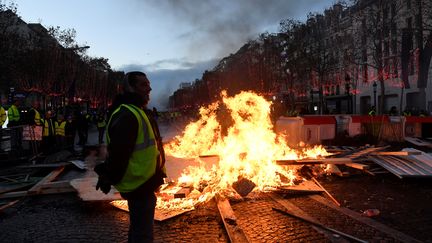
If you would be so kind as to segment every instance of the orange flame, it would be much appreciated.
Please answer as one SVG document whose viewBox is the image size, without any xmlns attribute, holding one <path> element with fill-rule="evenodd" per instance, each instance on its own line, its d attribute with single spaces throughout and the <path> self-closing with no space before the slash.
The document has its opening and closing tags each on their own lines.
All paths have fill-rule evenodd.
<svg viewBox="0 0 432 243">
<path fill-rule="evenodd" d="M 255 190 L 270 190 L 282 185 L 291 185 L 296 176 L 294 168 L 283 167 L 276 164 L 275 159 L 288 159 L 293 160 L 305 158 L 317 158 L 329 155 L 322 146 L 318 146 L 296 150 L 289 147 L 283 135 L 275 134 L 270 118 L 270 111 L 271 103 L 255 93 L 249 92 L 243 92 L 233 97 L 227 97 L 226 91 L 222 91 L 222 103 L 216 102 L 205 108 L 200 109 L 200 119 L 187 125 L 182 135 L 175 137 L 174 141 L 165 146 L 165 152 L 169 155 L 180 158 L 193 158 L 199 162 L 200 166 L 186 168 L 176 185 L 184 187 L 188 186 L 195 189 L 186 199 L 163 199 L 159 198 L 157 208 L 192 208 L 197 203 L 208 200 L 213 197 L 216 193 L 233 194 L 232 184 L 240 178 L 246 178 L 256 185 Z M 213 155 L 218 156 L 219 160 L 209 171 L 205 167 L 205 161 L 199 157 L 203 155 Z M 161 194 L 169 194 L 174 191 L 161 190 Z"/>
</svg>

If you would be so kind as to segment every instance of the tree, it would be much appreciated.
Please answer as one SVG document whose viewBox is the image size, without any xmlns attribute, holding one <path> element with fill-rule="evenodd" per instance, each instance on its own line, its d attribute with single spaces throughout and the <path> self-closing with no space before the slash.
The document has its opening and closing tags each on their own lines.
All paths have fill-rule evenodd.
<svg viewBox="0 0 432 243">
<path fill-rule="evenodd" d="M 398 34 L 396 26 L 398 15 L 402 7 L 401 1 L 377 0 L 372 2 L 358 2 L 353 10 L 356 11 L 353 15 L 352 36 L 352 46 L 350 47 L 352 56 L 351 61 L 358 65 L 362 66 L 364 82 L 369 82 L 368 67 L 374 68 L 376 75 L 374 78 L 378 81 L 380 90 L 379 103 L 377 107 L 377 114 L 383 114 L 385 105 L 385 80 L 398 72 L 397 66 L 393 69 L 389 68 L 392 61 L 394 66 L 398 64 L 396 56 L 390 56 L 390 47 L 397 45 L 397 38 Z M 391 53 L 395 55 L 398 53 Z"/>
</svg>

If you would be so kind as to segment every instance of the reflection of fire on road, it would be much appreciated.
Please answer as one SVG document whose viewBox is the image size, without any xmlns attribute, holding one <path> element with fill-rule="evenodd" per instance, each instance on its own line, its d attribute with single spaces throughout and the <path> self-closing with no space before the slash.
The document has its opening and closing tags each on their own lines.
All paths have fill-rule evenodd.
<svg viewBox="0 0 432 243">
<path fill-rule="evenodd" d="M 209 200 L 217 193 L 229 196 L 235 195 L 243 185 L 247 191 L 254 190 L 266 191 L 274 189 L 280 186 L 292 185 L 293 181 L 297 177 L 294 169 L 277 165 L 275 161 L 279 159 L 293 160 L 305 158 L 318 158 L 328 155 L 324 148 L 317 146 L 309 148 L 293 149 L 288 146 L 284 136 L 274 133 L 272 124 L 269 116 L 271 103 L 260 96 L 251 92 L 243 92 L 233 97 L 228 97 L 224 91 L 222 97 L 223 105 L 217 102 L 200 109 L 200 119 L 187 125 L 182 135 L 175 138 L 173 142 L 165 146 L 165 150 L 168 155 L 180 158 L 195 158 L 201 166 L 187 167 L 175 185 L 164 185 L 158 196 L 157 209 L 191 209 L 197 204 Z M 219 162 L 206 171 L 204 159 L 205 155 L 213 155 L 219 157 Z M 223 128 L 219 114 L 221 107 L 224 111 L 224 116 L 229 115 L 229 127 Z"/>
</svg>

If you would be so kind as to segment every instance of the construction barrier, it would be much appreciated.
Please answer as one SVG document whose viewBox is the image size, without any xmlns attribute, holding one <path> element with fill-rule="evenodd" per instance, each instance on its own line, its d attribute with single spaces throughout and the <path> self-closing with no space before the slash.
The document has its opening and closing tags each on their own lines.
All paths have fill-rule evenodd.
<svg viewBox="0 0 432 243">
<path fill-rule="evenodd" d="M 432 117 L 410 116 L 405 116 L 404 119 L 405 126 L 404 127 L 404 136 L 407 137 L 427 138 L 431 138 L 432 136 Z"/>
<path fill-rule="evenodd" d="M 335 138 L 336 130 L 336 120 L 334 116 L 306 116 L 302 117 L 280 117 L 276 122 L 275 129 L 277 133 L 285 135 L 287 143 L 291 146 L 295 146 L 302 142 L 309 144 L 320 144 L 324 140 L 329 140 Z"/>
<path fill-rule="evenodd" d="M 39 144 L 42 139 L 42 126 L 31 126 L 25 125 L 23 126 L 18 126 L 6 128 L 1 129 L 0 134 L 0 151 L 8 154 L 8 159 L 13 159 L 16 157 L 20 157 L 28 155 L 30 156 L 38 154 L 39 150 Z"/>
</svg>

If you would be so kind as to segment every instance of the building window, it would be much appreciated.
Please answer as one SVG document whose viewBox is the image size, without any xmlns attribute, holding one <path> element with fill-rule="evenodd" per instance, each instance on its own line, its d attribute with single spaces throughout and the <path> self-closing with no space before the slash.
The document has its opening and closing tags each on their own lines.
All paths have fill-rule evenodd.
<svg viewBox="0 0 432 243">
<path fill-rule="evenodd" d="M 393 55 L 397 55 L 397 39 L 395 38 L 394 37 L 391 41 L 391 45 L 392 53 Z"/>
<path fill-rule="evenodd" d="M 412 55 L 409 61 L 409 71 L 410 75 L 414 75 L 415 71 L 414 59 Z"/>
<path fill-rule="evenodd" d="M 406 19 L 407 27 L 410 31 L 412 28 L 412 17 L 410 17 Z"/>
<path fill-rule="evenodd" d="M 393 19 L 395 17 L 396 13 L 396 5 L 397 4 L 393 3 L 391 5 L 391 18 Z"/>
<path fill-rule="evenodd" d="M 388 41 L 385 41 L 384 44 L 384 56 L 387 57 L 389 56 L 389 50 L 390 52 L 389 43 Z"/>
<path fill-rule="evenodd" d="M 399 77 L 398 72 L 398 61 L 396 57 L 393 59 L 393 65 L 394 69 L 393 72 L 393 76 L 394 78 L 398 78 Z"/>
<path fill-rule="evenodd" d="M 368 69 L 367 64 L 363 64 L 363 82 L 366 83 L 368 82 Z"/>
</svg>

